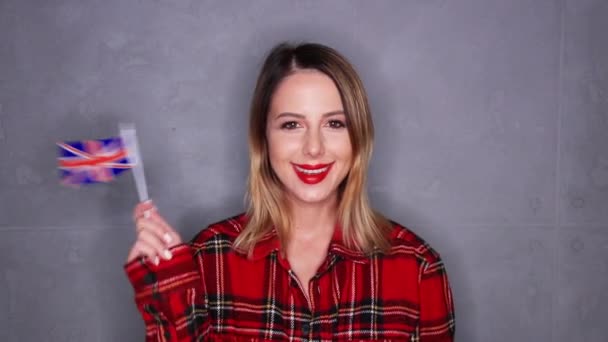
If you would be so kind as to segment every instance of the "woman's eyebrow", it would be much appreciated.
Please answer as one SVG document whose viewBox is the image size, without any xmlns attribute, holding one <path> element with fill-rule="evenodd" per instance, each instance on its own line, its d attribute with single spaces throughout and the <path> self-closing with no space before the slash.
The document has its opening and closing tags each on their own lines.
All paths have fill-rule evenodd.
<svg viewBox="0 0 608 342">
<path fill-rule="evenodd" d="M 293 117 L 301 119 L 305 119 L 305 115 L 297 113 L 287 112 L 283 112 L 276 116 L 275 119 L 278 119 L 284 117 Z M 328 112 L 322 115 L 324 118 L 337 115 L 343 115 L 345 114 L 343 110 L 338 110 L 334 111 Z"/>
</svg>

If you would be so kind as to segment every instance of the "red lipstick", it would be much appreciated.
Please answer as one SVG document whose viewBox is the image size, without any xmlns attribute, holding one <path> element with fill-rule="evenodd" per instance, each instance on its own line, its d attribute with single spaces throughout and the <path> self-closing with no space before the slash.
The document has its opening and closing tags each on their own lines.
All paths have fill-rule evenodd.
<svg viewBox="0 0 608 342">
<path fill-rule="evenodd" d="M 310 184 L 315 184 L 319 183 L 324 180 L 334 163 L 334 162 L 327 164 L 318 164 L 314 165 L 306 164 L 296 164 L 292 163 L 293 168 L 297 175 L 303 183 Z"/>
</svg>

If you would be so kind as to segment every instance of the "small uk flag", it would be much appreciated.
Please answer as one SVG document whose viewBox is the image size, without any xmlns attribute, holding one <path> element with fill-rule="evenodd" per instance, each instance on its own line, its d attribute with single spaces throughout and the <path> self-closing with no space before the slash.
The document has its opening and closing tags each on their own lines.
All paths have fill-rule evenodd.
<svg viewBox="0 0 608 342">
<path fill-rule="evenodd" d="M 58 164 L 62 185 L 78 186 L 83 184 L 100 183 L 104 183 L 112 181 L 117 175 L 134 166 L 129 161 L 128 155 L 121 138 L 113 137 L 113 138 L 67 142 L 58 142 L 59 150 Z"/>
</svg>

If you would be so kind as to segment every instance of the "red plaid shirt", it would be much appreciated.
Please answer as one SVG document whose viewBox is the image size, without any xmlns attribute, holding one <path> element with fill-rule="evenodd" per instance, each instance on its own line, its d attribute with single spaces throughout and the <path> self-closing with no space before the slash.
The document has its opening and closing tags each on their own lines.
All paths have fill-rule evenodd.
<svg viewBox="0 0 608 342">
<path fill-rule="evenodd" d="M 345 341 L 360 340 L 438 342 L 453 341 L 455 326 L 453 302 L 446 272 L 439 256 L 431 247 L 410 231 L 395 223 L 392 233 L 392 248 L 388 254 L 375 253 L 369 256 L 346 249 L 342 242 L 340 230 L 336 230 L 325 261 L 309 284 L 301 284 L 279 251 L 279 243 L 275 234 L 269 234 L 256 245 L 252 258 L 248 258 L 232 249 L 232 243 L 244 226 L 245 216 L 241 215 L 212 225 L 199 233 L 191 243 L 177 246 L 172 249 L 173 257 L 170 261 L 161 261 L 159 267 L 143 259 L 135 260 L 124 266 L 135 291 L 135 300 L 146 326 L 146 341 L 263 341 L 267 340 L 294 341 Z M 303 294 L 308 291 L 310 300 Z"/>
</svg>

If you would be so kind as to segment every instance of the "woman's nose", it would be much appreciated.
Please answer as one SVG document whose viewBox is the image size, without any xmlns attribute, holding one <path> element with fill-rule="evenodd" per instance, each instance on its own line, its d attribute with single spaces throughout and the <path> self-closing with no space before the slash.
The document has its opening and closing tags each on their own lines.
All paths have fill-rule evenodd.
<svg viewBox="0 0 608 342">
<path fill-rule="evenodd" d="M 304 153 L 312 157 L 317 157 L 324 153 L 324 149 L 323 136 L 319 130 L 310 129 L 307 133 L 305 139 L 304 149 Z"/>
</svg>

